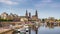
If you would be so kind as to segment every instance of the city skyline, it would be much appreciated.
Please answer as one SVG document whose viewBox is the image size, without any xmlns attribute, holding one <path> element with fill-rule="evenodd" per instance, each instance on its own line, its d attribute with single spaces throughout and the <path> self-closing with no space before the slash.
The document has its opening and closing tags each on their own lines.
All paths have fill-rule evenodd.
<svg viewBox="0 0 60 34">
<path fill-rule="evenodd" d="M 60 14 L 59 16 L 60 12 L 60 0 L 0 0 L 0 14 L 4 12 L 7 12 L 8 14 L 11 13 L 17 14 L 21 16 L 21 15 L 25 15 L 26 9 L 29 13 L 30 11 L 32 15 L 34 15 L 36 10 L 38 11 L 38 14 L 39 18 L 44 18 L 51 17 L 58 18 L 56 19 L 60 18 Z"/>
</svg>

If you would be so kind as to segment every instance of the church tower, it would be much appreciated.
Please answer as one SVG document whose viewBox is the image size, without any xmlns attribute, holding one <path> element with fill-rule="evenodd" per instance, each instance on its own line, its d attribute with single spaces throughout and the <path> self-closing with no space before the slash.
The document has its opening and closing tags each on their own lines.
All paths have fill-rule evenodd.
<svg viewBox="0 0 60 34">
<path fill-rule="evenodd" d="M 29 18 L 31 18 L 31 13 L 29 11 Z"/>
<path fill-rule="evenodd" d="M 36 9 L 36 11 L 35 15 L 38 19 L 38 14 Z"/>
<path fill-rule="evenodd" d="M 26 13 L 25 16 L 28 17 L 28 13 L 26 9 Z"/>
</svg>

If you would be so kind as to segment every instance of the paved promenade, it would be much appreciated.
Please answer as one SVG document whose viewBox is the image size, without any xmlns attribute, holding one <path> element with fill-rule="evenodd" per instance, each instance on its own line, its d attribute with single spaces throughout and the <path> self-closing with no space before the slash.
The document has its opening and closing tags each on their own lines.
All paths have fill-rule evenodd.
<svg viewBox="0 0 60 34">
<path fill-rule="evenodd" d="M 11 28 L 7 27 L 1 27 L 0 30 L 0 34 L 12 34 L 13 30 Z"/>
</svg>

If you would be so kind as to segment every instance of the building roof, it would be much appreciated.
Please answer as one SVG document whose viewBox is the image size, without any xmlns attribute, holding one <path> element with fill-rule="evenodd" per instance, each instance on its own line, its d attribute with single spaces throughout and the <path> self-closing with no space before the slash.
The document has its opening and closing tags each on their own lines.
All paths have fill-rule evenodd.
<svg viewBox="0 0 60 34">
<path fill-rule="evenodd" d="M 25 16 L 24 16 L 20 16 L 20 18 L 29 18 Z"/>
<path fill-rule="evenodd" d="M 4 14 L 9 15 L 5 12 L 4 12 L 0 15 Z"/>
</svg>

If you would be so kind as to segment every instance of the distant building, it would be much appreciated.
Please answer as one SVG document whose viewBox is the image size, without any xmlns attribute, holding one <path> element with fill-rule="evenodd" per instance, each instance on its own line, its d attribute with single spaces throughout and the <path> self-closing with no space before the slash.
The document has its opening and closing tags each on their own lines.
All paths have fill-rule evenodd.
<svg viewBox="0 0 60 34">
<path fill-rule="evenodd" d="M 29 19 L 25 16 L 20 16 L 20 21 L 22 21 L 27 22 L 28 20 Z"/>
<path fill-rule="evenodd" d="M 38 14 L 36 9 L 36 11 L 35 15 L 38 19 Z"/>
<path fill-rule="evenodd" d="M 7 19 L 8 15 L 6 12 L 3 12 L 1 15 L 1 19 Z"/>
<path fill-rule="evenodd" d="M 28 13 L 26 9 L 26 11 L 25 16 L 28 17 Z"/>
<path fill-rule="evenodd" d="M 57 20 L 53 17 L 49 17 L 45 19 L 45 22 L 49 22 L 52 23 L 56 21 Z"/>
<path fill-rule="evenodd" d="M 20 17 L 16 14 L 14 14 L 10 13 L 10 16 L 11 20 L 16 21 L 20 21 Z"/>
<path fill-rule="evenodd" d="M 5 12 L 4 11 L 1 15 L 1 19 L 4 19 L 16 21 L 22 21 L 26 22 L 31 21 L 39 21 L 38 17 L 38 13 L 36 9 L 35 15 L 31 16 L 31 15 L 30 11 L 29 14 L 27 10 L 26 11 L 25 16 L 19 16 L 15 14 L 10 13 L 10 15 L 9 15 Z"/>
<path fill-rule="evenodd" d="M 25 16 L 20 16 L 21 19 L 19 20 L 24 21 L 37 21 L 38 19 L 38 14 L 36 9 L 35 15 L 31 16 L 31 15 L 30 11 L 29 14 L 26 9 L 26 11 Z"/>
<path fill-rule="evenodd" d="M 32 20 L 35 21 L 39 20 L 38 19 L 38 14 L 36 9 L 35 15 L 32 16 Z"/>
<path fill-rule="evenodd" d="M 20 21 L 28 22 L 29 15 L 28 14 L 27 9 L 25 15 L 26 16 L 20 16 Z"/>
<path fill-rule="evenodd" d="M 18 15 L 10 13 L 10 15 L 9 15 L 5 12 L 4 11 L 1 15 L 1 19 L 11 20 L 16 21 L 20 21 L 20 17 Z"/>
</svg>

